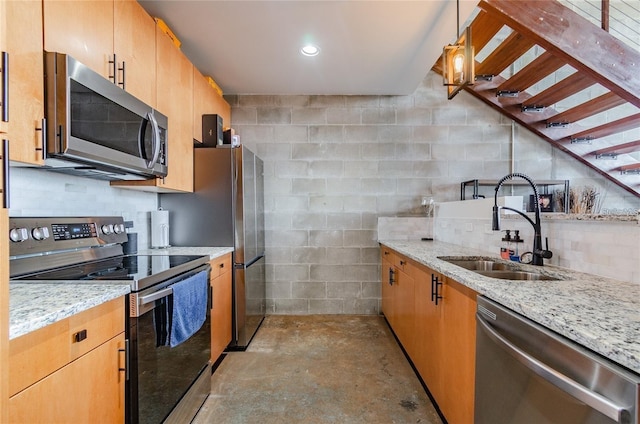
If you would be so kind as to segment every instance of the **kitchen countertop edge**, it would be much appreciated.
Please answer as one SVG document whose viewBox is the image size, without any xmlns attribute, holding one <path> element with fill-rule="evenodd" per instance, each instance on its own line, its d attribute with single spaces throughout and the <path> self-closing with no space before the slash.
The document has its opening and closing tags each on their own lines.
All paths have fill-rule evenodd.
<svg viewBox="0 0 640 424">
<path fill-rule="evenodd" d="M 516 266 L 557 277 L 563 281 L 513 281 L 499 280 L 483 276 L 440 259 L 444 257 L 466 256 L 504 261 L 496 255 L 464 247 L 436 241 L 379 240 L 380 244 L 388 247 L 460 283 L 522 315 L 611 360 L 640 375 L 640 285 L 553 266 L 538 267 L 512 263 Z"/>
</svg>

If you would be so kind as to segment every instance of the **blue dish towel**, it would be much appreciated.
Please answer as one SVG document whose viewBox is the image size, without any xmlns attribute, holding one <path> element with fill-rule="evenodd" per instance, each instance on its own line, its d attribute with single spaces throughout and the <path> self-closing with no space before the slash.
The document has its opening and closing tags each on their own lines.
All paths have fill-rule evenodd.
<svg viewBox="0 0 640 424">
<path fill-rule="evenodd" d="M 204 271 L 172 285 L 173 293 L 173 303 L 171 317 L 169 344 L 172 348 L 185 341 L 200 329 L 204 323 L 206 319 L 208 299 L 208 272 Z"/>
</svg>

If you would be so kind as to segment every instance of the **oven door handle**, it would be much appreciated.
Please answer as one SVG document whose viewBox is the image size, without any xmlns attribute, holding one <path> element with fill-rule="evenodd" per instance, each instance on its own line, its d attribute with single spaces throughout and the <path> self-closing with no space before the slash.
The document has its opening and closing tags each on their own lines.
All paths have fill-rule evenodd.
<svg viewBox="0 0 640 424">
<path fill-rule="evenodd" d="M 614 420 L 619 423 L 626 417 L 630 417 L 630 412 L 625 408 L 615 404 L 609 399 L 587 388 L 525 352 L 496 331 L 477 313 L 476 315 L 478 323 L 491 339 L 527 368 L 562 391 L 581 401 L 606 416 Z"/>
<path fill-rule="evenodd" d="M 169 287 L 145 296 L 140 296 L 139 301 L 140 306 L 145 305 L 154 301 L 168 296 L 172 294 L 174 290 L 170 287 Z"/>
</svg>

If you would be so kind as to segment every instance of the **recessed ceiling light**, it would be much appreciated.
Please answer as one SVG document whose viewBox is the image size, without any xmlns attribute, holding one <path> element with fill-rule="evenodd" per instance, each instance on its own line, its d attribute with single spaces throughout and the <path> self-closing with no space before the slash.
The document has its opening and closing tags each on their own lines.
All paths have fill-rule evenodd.
<svg viewBox="0 0 640 424">
<path fill-rule="evenodd" d="M 306 56 L 314 56 L 318 55 L 320 51 L 319 47 L 316 46 L 311 44 L 310 44 L 303 46 L 300 50 L 301 53 Z"/>
</svg>

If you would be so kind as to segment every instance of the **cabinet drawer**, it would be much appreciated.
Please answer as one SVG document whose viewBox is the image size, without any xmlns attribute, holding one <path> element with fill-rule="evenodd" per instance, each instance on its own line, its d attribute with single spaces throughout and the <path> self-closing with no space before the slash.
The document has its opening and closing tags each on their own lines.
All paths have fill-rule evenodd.
<svg viewBox="0 0 640 424">
<path fill-rule="evenodd" d="M 75 359 L 118 334 L 124 332 L 124 298 L 118 298 L 14 339 L 9 341 L 9 396 L 13 395 L 64 366 Z M 86 329 L 86 338 L 75 343 L 76 334 Z M 78 336 L 79 340 L 85 336 Z"/>
<path fill-rule="evenodd" d="M 124 331 L 125 323 L 125 303 L 122 298 L 118 298 L 85 311 L 69 318 L 70 360 L 74 360 L 120 333 Z"/>
<path fill-rule="evenodd" d="M 381 257 L 383 261 L 386 261 L 393 265 L 396 261 L 396 257 L 395 252 L 386 247 L 382 246 L 381 253 Z"/>
<path fill-rule="evenodd" d="M 226 254 L 226 255 L 213 259 L 210 262 L 212 268 L 211 271 L 211 280 L 231 270 L 231 254 Z"/>
</svg>

